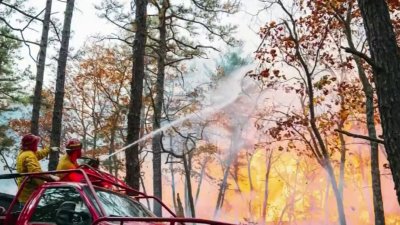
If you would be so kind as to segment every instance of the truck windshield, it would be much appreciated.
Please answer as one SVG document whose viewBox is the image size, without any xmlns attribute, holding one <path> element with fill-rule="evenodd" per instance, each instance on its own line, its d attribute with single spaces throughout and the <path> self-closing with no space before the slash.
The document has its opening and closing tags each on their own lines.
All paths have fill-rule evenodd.
<svg viewBox="0 0 400 225">
<path fill-rule="evenodd" d="M 99 199 L 107 215 L 107 216 L 126 217 L 156 217 L 150 211 L 139 202 L 126 196 L 112 192 L 100 189 L 95 189 Z"/>
</svg>

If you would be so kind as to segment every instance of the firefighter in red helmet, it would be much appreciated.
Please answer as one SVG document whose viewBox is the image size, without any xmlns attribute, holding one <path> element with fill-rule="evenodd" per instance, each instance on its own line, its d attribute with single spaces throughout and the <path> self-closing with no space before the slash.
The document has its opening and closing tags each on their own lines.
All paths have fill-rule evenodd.
<svg viewBox="0 0 400 225">
<path fill-rule="evenodd" d="M 76 138 L 72 138 L 67 141 L 65 145 L 66 153 L 65 155 L 61 157 L 57 167 L 57 170 L 62 170 L 77 169 L 78 167 L 77 159 L 81 157 L 82 151 L 82 146 L 81 142 L 77 139 Z M 75 181 L 79 178 L 71 177 L 72 176 L 65 177 L 66 174 L 60 174 L 60 178 L 64 180 Z M 69 174 L 72 175 L 74 174 Z"/>
<path fill-rule="evenodd" d="M 18 173 L 25 173 L 42 172 L 41 166 L 38 161 L 44 158 L 52 151 L 56 151 L 60 150 L 56 147 L 50 148 L 47 147 L 41 150 L 38 150 L 38 145 L 40 141 L 40 137 L 32 134 L 27 134 L 22 137 L 21 144 L 21 149 L 17 157 L 16 169 Z M 38 179 L 30 179 L 25 185 L 19 196 L 19 202 L 24 203 L 26 202 L 33 191 L 40 185 L 45 181 Z M 24 177 L 18 177 L 17 180 L 18 187 L 20 187 Z M 59 178 L 55 176 L 51 175 L 44 176 L 53 180 L 59 180 Z"/>
<path fill-rule="evenodd" d="M 77 139 L 74 138 L 67 141 L 65 145 L 66 152 L 67 154 L 61 157 L 58 165 L 56 170 L 69 170 L 78 169 L 79 165 L 77 159 L 81 158 L 82 152 L 82 143 Z M 99 165 L 98 166 L 99 161 L 94 165 L 85 164 L 89 166 L 80 168 L 87 174 L 89 179 L 94 185 L 106 188 L 111 188 L 111 185 L 96 178 L 99 174 L 97 170 Z M 82 182 L 86 179 L 83 174 L 79 172 L 74 171 L 72 172 L 64 173 L 59 175 L 61 181 L 72 182 Z"/>
</svg>

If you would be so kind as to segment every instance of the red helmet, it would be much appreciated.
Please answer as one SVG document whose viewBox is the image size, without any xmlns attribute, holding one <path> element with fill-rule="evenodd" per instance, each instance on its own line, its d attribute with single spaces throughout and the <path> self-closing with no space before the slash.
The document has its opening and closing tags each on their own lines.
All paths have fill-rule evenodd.
<svg viewBox="0 0 400 225">
<path fill-rule="evenodd" d="M 68 150 L 80 150 L 82 148 L 82 144 L 81 144 L 80 140 L 79 140 L 75 138 L 71 138 L 73 139 L 69 139 L 66 143 L 65 146 L 67 149 Z"/>
<path fill-rule="evenodd" d="M 36 150 L 37 148 L 37 146 L 40 140 L 40 137 L 36 136 L 32 134 L 27 134 L 23 136 L 21 142 L 21 146 L 23 150 Z"/>
</svg>

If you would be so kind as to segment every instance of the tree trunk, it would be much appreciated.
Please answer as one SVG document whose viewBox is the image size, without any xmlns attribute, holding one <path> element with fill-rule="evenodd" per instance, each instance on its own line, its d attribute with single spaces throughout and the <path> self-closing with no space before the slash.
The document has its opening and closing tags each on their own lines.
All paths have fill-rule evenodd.
<svg viewBox="0 0 400 225">
<path fill-rule="evenodd" d="M 337 184 L 334 173 L 331 163 L 329 159 L 326 159 L 325 165 L 327 165 L 324 168 L 328 174 L 330 181 L 332 185 L 332 189 L 336 200 L 339 217 L 339 221 L 341 225 L 345 225 L 346 223 L 345 215 L 344 210 L 343 201 L 341 196 L 340 191 Z"/>
<path fill-rule="evenodd" d="M 113 161 L 114 175 L 116 177 L 118 177 L 119 168 L 119 164 L 118 159 L 116 155 L 113 155 L 112 157 Z"/>
<path fill-rule="evenodd" d="M 385 223 L 384 211 L 383 204 L 381 186 L 380 176 L 379 161 L 379 151 L 377 142 L 370 142 L 371 150 L 371 170 L 372 182 L 373 200 L 375 219 L 375 225 L 384 225 Z M 366 116 L 368 133 L 369 137 L 376 139 L 377 138 L 374 117 L 374 107 L 373 102 L 374 94 L 372 85 L 370 83 L 366 74 L 360 58 L 357 56 L 353 55 L 358 71 L 359 77 L 363 86 L 363 91 L 366 97 Z M 356 50 L 352 37 L 350 26 L 346 26 L 346 34 L 349 47 L 353 50 Z"/>
<path fill-rule="evenodd" d="M 247 165 L 247 172 L 249 183 L 251 196 L 253 195 L 254 188 L 253 185 L 251 171 L 251 163 L 253 156 L 253 155 L 249 157 L 249 155 L 248 151 L 246 151 Z M 253 219 L 252 204 L 252 196 L 249 201 L 248 203 L 250 219 L 252 220 Z M 237 174 L 236 173 L 236 178 L 238 178 Z"/>
<path fill-rule="evenodd" d="M 359 147 L 357 156 L 358 157 L 357 159 L 359 163 L 359 172 L 361 176 L 361 180 L 362 182 L 361 184 L 360 191 L 367 207 L 368 211 L 368 215 L 370 220 L 374 220 L 372 219 L 376 217 L 374 217 L 373 196 L 371 196 L 369 190 L 365 188 L 361 188 L 362 187 L 367 187 L 371 185 L 369 180 L 367 176 L 365 174 L 365 169 L 363 156 L 362 152 L 365 151 Z"/>
<path fill-rule="evenodd" d="M 339 133 L 340 147 L 341 147 L 340 154 L 340 165 L 339 178 L 338 187 L 341 198 L 343 199 L 344 180 L 345 167 L 346 155 L 346 145 L 343 134 L 341 133 Z M 343 124 L 342 122 L 339 126 L 339 130 L 340 128 L 342 131 Z"/>
<path fill-rule="evenodd" d="M 375 225 L 384 225 L 385 223 L 384 207 L 383 205 L 381 185 L 380 175 L 379 160 L 379 151 L 377 142 L 370 142 L 371 150 L 371 172 L 372 182 L 373 200 L 375 219 Z M 377 138 L 375 126 L 374 121 L 374 112 L 373 99 L 373 95 L 371 92 L 371 96 L 367 97 L 366 102 L 367 124 L 369 135 L 372 138 Z"/>
<path fill-rule="evenodd" d="M 344 210 L 343 202 L 339 192 L 337 182 L 335 177 L 327 147 L 324 142 L 321 134 L 318 129 L 316 122 L 315 110 L 314 101 L 314 92 L 312 79 L 313 75 L 310 71 L 308 66 L 301 54 L 299 50 L 298 42 L 296 42 L 297 47 L 296 54 L 300 61 L 303 67 L 304 71 L 306 75 L 306 85 L 308 93 L 308 102 L 310 122 L 311 129 L 317 141 L 322 157 L 322 165 L 329 175 L 331 180 L 332 187 L 335 195 L 337 206 L 338 213 L 339 217 L 339 221 L 341 225 L 346 225 L 346 220 Z"/>
<path fill-rule="evenodd" d="M 133 53 L 133 57 L 132 74 L 130 99 L 127 127 L 128 125 L 126 146 L 139 139 L 140 131 L 140 114 L 142 106 L 143 83 L 144 79 L 144 59 L 147 31 L 146 24 L 147 8 L 148 0 L 135 0 L 136 9 L 135 14 L 135 18 L 137 29 L 132 49 Z M 140 173 L 139 150 L 138 144 L 130 147 L 125 151 L 126 165 L 126 181 L 128 185 L 135 189 L 139 190 L 140 186 Z"/>
<path fill-rule="evenodd" d="M 266 167 L 265 182 L 265 186 L 263 203 L 262 210 L 262 214 L 261 219 L 262 217 L 262 223 L 260 224 L 266 224 L 266 218 L 267 208 L 269 189 L 268 190 L 269 182 L 269 177 L 271 168 L 273 151 L 272 149 L 267 159 L 266 160 Z"/>
<path fill-rule="evenodd" d="M 329 153 L 316 124 L 315 112 L 314 103 L 314 92 L 312 80 L 312 74 L 308 71 L 308 67 L 304 66 L 305 71 L 307 80 L 308 98 L 308 103 L 310 118 L 310 123 L 312 132 L 314 135 L 318 144 L 322 157 L 322 165 L 328 174 L 331 182 L 337 205 L 337 209 L 339 217 L 339 221 L 341 225 L 346 225 L 346 219 L 344 211 L 343 201 L 341 197 L 337 182 L 335 177 L 333 168 L 330 159 Z"/>
<path fill-rule="evenodd" d="M 142 186 L 143 194 L 144 192 L 147 196 L 147 193 L 143 179 L 142 175 L 141 177 L 140 175 L 140 182 Z M 149 210 L 150 208 L 150 202 L 149 198 L 146 198 L 147 206 Z"/>
<path fill-rule="evenodd" d="M 195 212 L 195 210 L 193 198 L 191 180 L 191 169 L 188 164 L 188 162 L 186 158 L 186 155 L 184 155 L 182 159 L 183 159 L 184 168 L 185 172 L 185 177 L 187 188 L 188 201 L 191 214 L 191 217 L 194 218 L 196 217 Z"/>
<path fill-rule="evenodd" d="M 325 224 L 329 224 L 330 211 L 329 210 L 329 196 L 330 188 L 331 184 L 330 179 L 328 174 L 326 174 L 326 189 L 324 199 L 324 214 Z"/>
<path fill-rule="evenodd" d="M 52 0 L 46 0 L 45 16 L 44 14 L 42 33 L 40 45 L 38 61 L 37 63 L 36 82 L 33 99 L 33 103 L 31 123 L 31 133 L 35 135 L 39 135 L 39 121 L 42 96 L 42 90 L 43 82 L 45 67 L 46 56 L 48 40 L 49 29 L 51 12 L 52 6 Z"/>
<path fill-rule="evenodd" d="M 400 118 L 398 115 L 400 111 L 400 52 L 396 42 L 396 38 L 393 27 L 391 23 L 388 7 L 385 0 L 358 0 L 360 10 L 363 18 L 368 42 L 372 59 L 375 65 L 373 66 L 374 76 L 377 92 L 381 121 L 385 143 L 385 147 L 392 174 L 398 201 L 400 204 Z"/>
<path fill-rule="evenodd" d="M 177 209 L 176 195 L 175 178 L 174 173 L 174 169 L 172 161 L 170 164 L 171 178 L 171 184 L 172 196 L 174 208 L 175 212 L 177 212 L 178 207 Z"/>
<path fill-rule="evenodd" d="M 177 194 L 177 206 L 176 215 L 177 217 L 181 217 L 181 218 L 185 217 L 184 215 L 184 211 L 182 203 L 178 192 Z"/>
<path fill-rule="evenodd" d="M 93 86 L 92 106 L 91 116 L 94 130 L 93 128 L 93 140 L 92 154 L 92 158 L 95 158 L 95 154 L 97 146 L 97 138 L 99 129 L 98 128 L 98 113 L 96 112 L 97 98 L 98 92 L 96 82 Z"/>
<path fill-rule="evenodd" d="M 372 182 L 373 198 L 375 218 L 375 224 L 381 225 L 385 224 L 384 216 L 384 212 L 382 199 L 380 178 L 379 163 L 379 158 L 378 143 L 374 142 L 370 142 L 371 150 L 371 168 Z M 366 97 L 366 110 L 367 126 L 369 137 L 377 139 L 374 119 L 373 92 L 373 88 L 368 79 L 361 61 L 360 57 L 353 55 L 358 71 L 359 77 L 363 86 L 363 90 Z M 345 27 L 345 32 L 347 39 L 348 44 L 350 49 L 357 50 L 353 42 L 351 30 L 350 25 L 350 18 L 347 19 L 348 22 Z"/>
<path fill-rule="evenodd" d="M 86 155 L 87 149 L 87 137 L 85 129 L 84 130 L 84 135 L 82 135 L 83 149 L 84 155 Z"/>
<path fill-rule="evenodd" d="M 232 160 L 233 159 L 229 159 L 227 163 L 227 165 L 225 169 L 223 179 L 221 184 L 220 187 L 217 199 L 216 207 L 214 213 L 214 219 L 218 218 L 220 209 L 221 209 L 223 200 L 223 196 L 227 187 L 227 181 L 231 164 Z M 228 156 L 231 157 L 233 156 Z"/>
<path fill-rule="evenodd" d="M 120 111 L 116 112 L 116 114 L 117 114 L 114 126 L 111 131 L 110 146 L 110 154 L 114 153 L 116 148 L 117 135 L 118 125 L 120 119 L 118 115 L 119 115 Z M 118 177 L 118 160 L 117 155 L 113 155 L 112 158 L 108 159 L 110 160 L 110 168 L 112 168 L 115 177 Z"/>
<path fill-rule="evenodd" d="M 64 89 L 66 69 L 70 36 L 70 32 L 75 0 L 67 0 L 63 27 L 61 44 L 58 61 L 57 74 L 55 95 L 55 99 L 53 111 L 52 122 L 52 128 L 51 132 L 50 145 L 53 147 L 60 147 L 61 139 L 62 123 L 62 119 L 64 96 Z M 55 170 L 57 166 L 59 157 L 59 152 L 51 152 L 50 154 L 48 170 Z"/>
<path fill-rule="evenodd" d="M 93 144 L 92 153 L 92 157 L 95 158 L 95 154 L 97 147 L 97 138 L 98 140 L 97 135 L 98 135 L 97 133 L 97 129 L 98 129 L 95 125 L 95 129 L 93 137 Z"/>
<path fill-rule="evenodd" d="M 277 2 L 284 11 L 289 17 L 291 23 L 293 27 L 290 27 L 286 22 L 286 27 L 294 33 L 289 34 L 291 39 L 294 43 L 295 51 L 295 55 L 304 72 L 305 76 L 305 84 L 307 95 L 308 100 L 309 118 L 310 126 L 311 130 L 310 135 L 317 153 L 317 160 L 330 176 L 332 187 L 334 191 L 335 196 L 337 205 L 337 209 L 339 217 L 339 221 L 341 225 L 346 225 L 346 220 L 342 198 L 341 198 L 330 159 L 330 155 L 327 147 L 317 126 L 314 100 L 314 86 L 313 81 L 314 73 L 314 69 L 309 65 L 308 60 L 304 56 L 301 51 L 300 40 L 299 42 L 297 31 L 295 27 L 296 23 L 293 16 L 285 7 L 281 0 L 277 1 Z M 326 29 L 322 40 L 323 42 L 328 34 L 328 29 Z M 319 45 L 318 48 L 322 48 L 322 45 Z M 315 58 L 316 62 L 320 59 Z"/>
<path fill-rule="evenodd" d="M 298 182 L 297 182 L 299 171 L 299 166 L 300 164 L 299 159 L 296 164 L 295 176 L 293 188 L 292 187 L 291 193 L 288 200 L 290 203 L 288 209 L 288 218 L 289 224 L 292 224 L 294 220 L 295 222 L 296 220 L 296 213 L 295 204 L 296 200 L 297 186 Z M 306 217 L 305 219 L 307 220 L 308 218 Z M 304 197 L 303 200 L 304 202 Z M 310 219 L 312 220 L 311 217 Z M 312 217 L 312 214 L 311 215 Z"/>
<path fill-rule="evenodd" d="M 79 117 L 79 121 L 83 131 L 82 138 L 83 150 L 85 156 L 87 152 L 87 147 L 88 143 L 87 138 L 88 135 L 87 126 L 85 123 L 84 114 L 83 116 L 84 106 L 82 102 L 81 106 L 81 110 L 80 112 L 81 116 Z"/>
<path fill-rule="evenodd" d="M 207 159 L 206 157 L 201 165 L 201 169 L 199 181 L 196 192 L 195 201 L 194 205 L 196 206 L 198 201 L 199 196 L 201 188 L 201 186 L 205 172 L 207 163 L 208 162 L 208 158 Z"/>
<path fill-rule="evenodd" d="M 113 153 L 115 150 L 115 137 L 116 133 L 115 128 L 113 128 L 110 133 L 110 140 L 109 155 Z M 112 174 L 113 172 L 113 158 L 109 158 L 108 160 L 109 162 L 109 166 L 108 171 L 109 169 L 109 174 Z"/>
<path fill-rule="evenodd" d="M 331 182 L 337 205 L 337 208 L 339 217 L 339 221 L 341 225 L 346 225 L 346 220 L 345 216 L 343 203 L 335 176 L 328 151 L 316 124 L 314 102 L 314 93 L 312 80 L 312 76 L 309 72 L 307 67 L 304 67 L 306 72 L 307 83 L 308 95 L 308 104 L 309 108 L 311 129 L 316 139 L 322 155 L 323 157 L 322 165 L 328 174 Z"/>
<path fill-rule="evenodd" d="M 153 109 L 154 107 L 153 122 L 153 131 L 158 130 L 161 126 L 162 111 L 163 107 L 164 95 L 165 64 L 167 51 L 166 42 L 166 18 L 165 20 L 166 11 L 169 6 L 168 0 L 164 0 L 158 16 L 159 22 L 159 46 L 157 64 L 157 69 L 158 69 L 156 82 L 155 87 L 155 95 Z M 162 139 L 161 133 L 159 133 L 154 135 L 152 140 L 153 162 L 153 194 L 160 199 L 162 199 L 162 174 L 161 163 Z M 154 205 L 154 214 L 160 217 L 162 216 L 162 208 L 160 204 L 156 203 Z"/>
<path fill-rule="evenodd" d="M 235 159 L 237 151 L 235 150 L 240 149 L 241 145 L 238 143 L 241 137 L 241 134 L 242 130 L 240 125 L 238 124 L 235 128 L 232 135 L 231 139 L 231 143 L 229 149 L 229 153 L 223 178 L 220 187 L 218 195 L 215 209 L 213 218 L 215 219 L 218 218 L 221 207 L 222 209 L 224 198 L 225 192 L 227 187 L 228 177 L 230 170 L 231 164 Z"/>
<path fill-rule="evenodd" d="M 94 131 L 93 140 L 92 157 L 95 158 L 95 154 L 97 146 L 97 134 L 98 136 L 97 131 L 98 130 L 97 126 L 93 126 L 95 127 Z"/>
</svg>

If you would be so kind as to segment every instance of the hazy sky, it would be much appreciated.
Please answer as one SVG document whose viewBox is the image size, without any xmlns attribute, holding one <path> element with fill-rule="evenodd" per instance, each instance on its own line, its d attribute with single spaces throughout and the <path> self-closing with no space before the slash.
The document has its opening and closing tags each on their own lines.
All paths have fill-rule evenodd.
<svg viewBox="0 0 400 225">
<path fill-rule="evenodd" d="M 97 16 L 100 12 L 95 9 L 94 4 L 100 4 L 101 0 L 75 0 L 75 10 L 73 15 L 72 28 L 72 36 L 70 42 L 70 47 L 74 50 L 81 48 L 90 37 L 119 32 L 115 26 L 102 19 Z M 249 54 L 255 51 L 260 41 L 256 32 L 261 25 L 265 22 L 266 15 L 252 16 L 252 14 L 256 14 L 259 9 L 262 8 L 262 4 L 257 0 L 243 0 L 240 12 L 228 18 L 226 18 L 224 22 L 228 21 L 239 26 L 237 34 L 237 38 L 243 41 L 243 50 Z M 63 14 L 65 7 L 65 3 L 56 0 L 53 1 L 52 18 L 57 18 L 62 22 L 63 18 Z M 34 62 L 29 56 L 27 47 L 24 47 L 20 50 L 24 59 L 20 65 L 21 69 L 31 64 L 33 74 L 35 74 L 36 70 Z M 41 31 L 41 24 L 37 24 L 33 30 L 26 32 L 25 37 L 30 40 L 39 42 Z M 30 4 L 38 9 L 43 9 L 45 6 L 45 1 L 31 0 Z M 48 56 L 53 58 L 58 56 L 58 52 L 59 46 L 57 45 L 49 50 Z M 31 46 L 32 57 L 37 57 L 38 46 Z M 56 64 L 56 61 L 47 60 L 47 63 Z M 46 74 L 55 73 L 47 69 Z M 224 46 L 217 46 L 218 48 L 223 49 Z M 14 24 L 18 25 L 18 23 L 13 20 Z M 24 26 L 22 24 L 16 27 Z"/>
<path fill-rule="evenodd" d="M 118 31 L 115 26 L 102 19 L 97 16 L 100 12 L 95 9 L 94 5 L 99 4 L 102 0 L 76 0 L 71 29 L 73 33 L 70 40 L 70 47 L 75 51 L 81 48 L 89 38 L 99 34 L 103 35 L 111 33 L 117 33 Z M 263 16 L 251 16 L 256 13 L 262 7 L 258 0 L 242 0 L 242 4 L 240 12 L 227 18 L 223 22 L 230 22 L 239 26 L 236 38 L 243 41 L 242 47 L 245 53 L 249 54 L 255 51 L 260 41 L 256 31 L 266 21 L 260 18 Z M 56 60 L 48 60 L 50 58 L 58 56 L 59 45 L 57 44 L 48 50 L 48 58 L 46 63 L 52 65 L 46 68 L 45 80 L 51 80 L 55 78 L 55 72 L 50 69 L 56 67 Z M 18 68 L 23 69 L 30 65 L 33 74 L 36 74 L 36 67 L 34 62 L 31 58 L 27 47 L 25 45 L 20 49 L 23 60 L 19 61 Z M 65 3 L 57 0 L 53 0 L 52 17 L 62 22 L 64 17 Z M 24 35 L 27 40 L 39 42 L 42 28 L 40 23 L 32 26 L 32 29 L 26 31 Z M 31 0 L 27 2 L 39 11 L 45 8 L 45 0 Z M 9 188 L 9 193 L 13 193 L 15 189 L 15 185 L 11 180 L 7 183 L 2 182 L 2 192 L 5 187 Z M 31 55 L 36 58 L 38 50 L 37 46 L 31 44 Z M 10 21 L 13 26 L 22 28 L 26 23 L 19 24 L 16 18 Z M 217 48 L 224 48 L 224 46 L 217 46 Z M 42 168 L 48 168 L 44 164 Z M 4 172 L 1 167 L 0 173 Z M 1 10 L 4 6 L 0 6 Z"/>
</svg>

